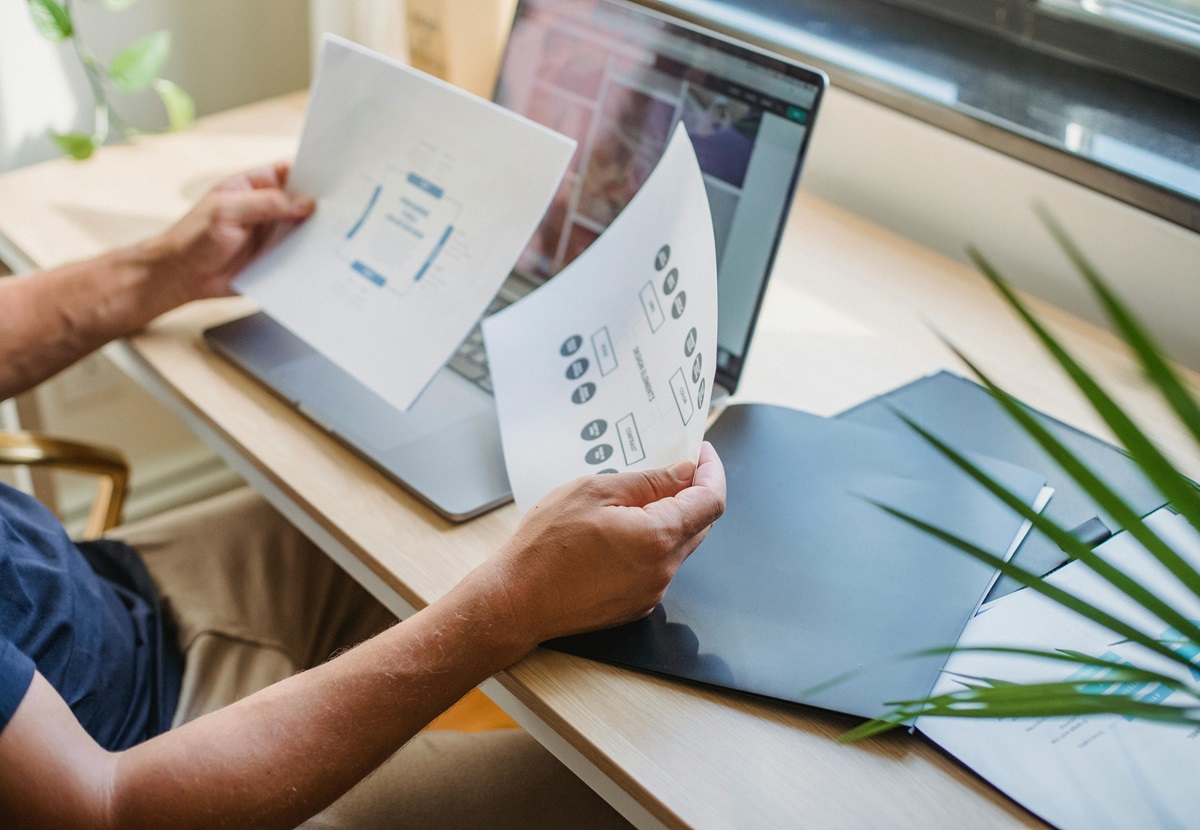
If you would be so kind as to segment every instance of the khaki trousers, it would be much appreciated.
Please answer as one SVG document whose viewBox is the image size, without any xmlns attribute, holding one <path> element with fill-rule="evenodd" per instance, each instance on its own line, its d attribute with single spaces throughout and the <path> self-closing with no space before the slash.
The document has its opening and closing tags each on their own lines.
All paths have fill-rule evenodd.
<svg viewBox="0 0 1200 830">
<path fill-rule="evenodd" d="M 138 549 L 177 627 L 186 665 L 175 727 L 314 665 L 392 625 L 396 619 L 255 493 L 245 488 L 114 530 L 109 535 Z M 362 783 L 303 827 L 307 828 L 479 827 L 586 828 L 629 827 L 622 818 L 521 729 L 471 733 L 423 731 Z"/>
</svg>

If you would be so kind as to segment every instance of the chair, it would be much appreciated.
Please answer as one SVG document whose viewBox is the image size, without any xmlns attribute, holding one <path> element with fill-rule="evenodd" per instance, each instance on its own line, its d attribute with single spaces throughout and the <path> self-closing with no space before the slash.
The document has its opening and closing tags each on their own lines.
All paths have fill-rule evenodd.
<svg viewBox="0 0 1200 830">
<path fill-rule="evenodd" d="M 117 450 L 65 440 L 27 431 L 0 431 L 0 465 L 48 468 L 90 474 L 99 477 L 98 489 L 82 536 L 84 540 L 97 538 L 121 523 L 124 500 L 128 489 L 129 467 L 124 457 Z"/>
</svg>

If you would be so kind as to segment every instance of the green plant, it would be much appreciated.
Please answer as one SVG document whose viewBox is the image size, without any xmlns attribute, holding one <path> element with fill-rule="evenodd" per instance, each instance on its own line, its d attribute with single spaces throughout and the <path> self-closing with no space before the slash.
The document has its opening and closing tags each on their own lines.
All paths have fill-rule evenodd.
<svg viewBox="0 0 1200 830">
<path fill-rule="evenodd" d="M 1015 653 L 1082 665 L 1107 667 L 1104 681 L 1083 680 L 1019 685 L 992 678 L 963 678 L 964 689 L 950 694 L 886 704 L 893 707 L 885 716 L 867 722 L 841 737 L 849 742 L 912 722 L 918 716 L 993 718 L 1113 714 L 1185 724 L 1200 724 L 1197 687 L 1173 677 L 1129 666 L 1117 667 L 1097 657 L 1066 650 L 1044 651 L 997 647 L 982 651 Z M 1192 671 L 1200 648 L 1200 625 L 1141 586 L 1134 576 L 1101 559 L 1066 530 L 1033 510 L 948 444 L 907 418 L 910 427 L 967 474 L 1057 543 L 1071 558 L 1082 563 L 1169 627 L 1171 640 L 1153 636 L 1025 570 L 913 516 L 881 504 L 882 510 L 1012 577 L 1056 603 Z M 1084 395 L 1149 481 L 1192 526 L 1200 530 L 1200 489 L 1177 468 L 1112 397 L 1046 327 L 984 256 L 972 247 L 970 257 Z M 1049 454 L 1094 501 L 1114 518 L 1192 593 L 1200 598 L 1200 574 L 1175 550 L 1156 535 L 1107 483 L 1055 438 L 1019 402 L 955 349 L 1006 412 Z M 1145 377 L 1200 447 L 1200 407 L 1153 339 L 1109 287 L 1058 223 L 1045 210 L 1038 210 L 1039 217 L 1100 302 L 1114 326 L 1136 358 Z M 1183 693 L 1190 703 L 1147 702 L 1119 689 L 1124 684 L 1152 681 Z"/>
<path fill-rule="evenodd" d="M 171 37 L 168 31 L 157 31 L 139 39 L 122 50 L 105 66 L 89 48 L 76 27 L 74 14 L 75 0 L 27 0 L 31 15 L 39 33 L 54 43 L 70 43 L 87 77 L 94 103 L 94 119 L 92 132 L 51 133 L 52 138 L 63 153 L 77 159 L 87 159 L 115 130 L 124 138 L 143 132 L 124 120 L 113 106 L 113 92 L 135 94 L 152 88 L 163 102 L 170 130 L 182 129 L 194 121 L 195 107 L 190 96 L 180 86 L 160 76 L 171 48 Z M 119 10 L 131 5 L 137 0 L 100 0 L 108 9 Z"/>
</svg>

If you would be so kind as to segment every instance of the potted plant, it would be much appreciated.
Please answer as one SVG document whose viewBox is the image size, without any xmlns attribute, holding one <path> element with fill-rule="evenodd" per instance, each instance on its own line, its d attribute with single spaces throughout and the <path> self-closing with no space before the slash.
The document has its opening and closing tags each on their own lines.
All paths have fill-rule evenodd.
<svg viewBox="0 0 1200 830">
<path fill-rule="evenodd" d="M 105 65 L 88 46 L 76 24 L 74 12 L 75 0 L 28 0 L 29 11 L 39 32 L 51 42 L 70 44 L 87 78 L 94 105 L 93 126 L 91 132 L 52 133 L 52 138 L 63 153 L 76 159 L 86 159 L 115 132 L 122 137 L 130 137 L 144 131 L 127 122 L 114 107 L 114 94 L 134 94 L 153 89 L 165 108 L 170 131 L 181 129 L 192 123 L 196 114 L 191 96 L 178 85 L 160 76 L 171 49 L 171 34 L 164 30 L 156 31 L 137 40 L 120 51 Z M 113 10 L 120 10 L 132 5 L 135 0 L 101 0 L 104 6 Z"/>
</svg>

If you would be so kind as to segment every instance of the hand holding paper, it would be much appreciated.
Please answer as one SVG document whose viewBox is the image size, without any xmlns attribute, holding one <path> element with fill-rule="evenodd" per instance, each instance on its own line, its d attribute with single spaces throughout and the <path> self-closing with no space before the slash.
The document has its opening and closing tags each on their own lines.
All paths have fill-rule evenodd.
<svg viewBox="0 0 1200 830">
<path fill-rule="evenodd" d="M 518 507 L 523 513 L 554 487 L 582 475 L 649 469 L 699 457 L 715 370 L 717 321 L 715 245 L 706 191 L 691 143 L 682 125 L 678 127 L 659 164 L 633 200 L 592 246 L 558 276 L 518 303 L 484 321 L 484 333 L 498 407 L 508 473 Z"/>
<path fill-rule="evenodd" d="M 553 196 L 576 143 L 509 111 L 342 40 L 327 36 L 289 189 L 318 198 L 319 210 L 309 222 L 242 274 L 234 287 L 258 300 L 263 310 L 397 408 L 407 410 L 471 329 L 509 273 Z"/>
</svg>

